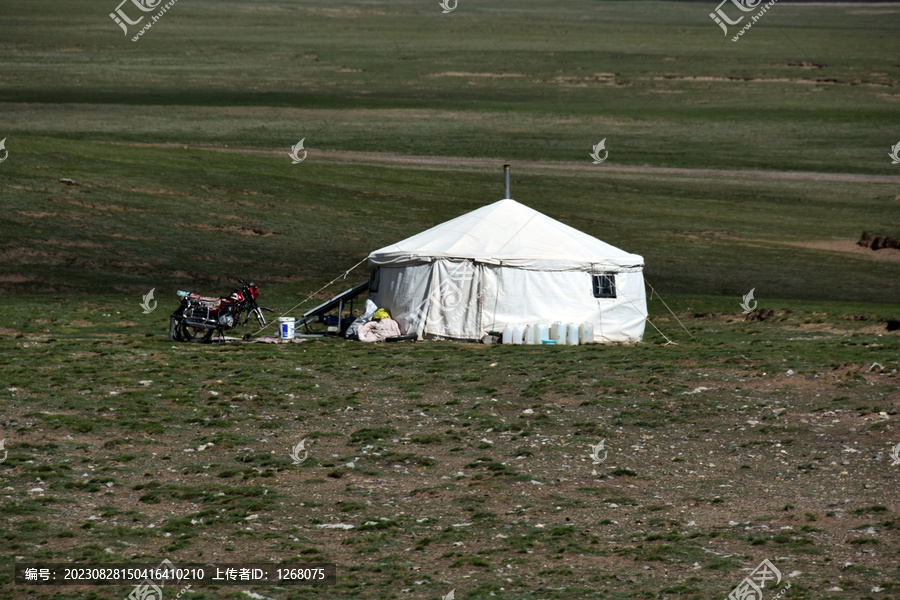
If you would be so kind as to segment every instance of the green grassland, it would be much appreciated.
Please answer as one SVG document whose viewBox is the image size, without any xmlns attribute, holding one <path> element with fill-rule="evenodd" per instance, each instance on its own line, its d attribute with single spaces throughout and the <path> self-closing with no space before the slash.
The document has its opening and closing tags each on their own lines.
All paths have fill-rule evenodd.
<svg viewBox="0 0 900 600">
<path fill-rule="evenodd" d="M 883 598 L 899 590 L 896 473 L 888 454 L 896 439 L 898 335 L 886 333 L 871 305 L 772 302 L 775 317 L 750 323 L 732 309 L 733 300 L 706 296 L 672 302 L 694 339 L 670 317 L 654 316 L 654 323 L 679 343 L 673 347 L 651 330 L 644 345 L 543 348 L 437 343 L 371 345 L 325 339 L 284 346 L 233 343 L 222 345 L 172 344 L 161 337 L 160 309 L 146 316 L 111 296 L 91 296 L 78 300 L 28 296 L 7 304 L 0 370 L 3 425 L 9 456 L 1 465 L 6 554 L 22 560 L 155 563 L 166 557 L 178 563 L 329 561 L 338 564 L 338 584 L 328 589 L 194 586 L 192 599 L 238 599 L 246 589 L 271 598 L 439 598 L 455 588 L 457 598 L 723 598 L 763 557 L 774 561 L 792 586 L 790 598 Z M 130 591 L 125 587 L 59 588 L 13 585 L 5 568 L 0 574 L 9 598 L 121 598 Z M 309 457 L 295 466 L 289 450 L 304 439 Z M 589 451 L 604 439 L 607 461 L 593 466 Z M 353 525 L 347 531 L 319 528 L 331 524 Z M 665 312 L 653 299 L 651 313 Z"/>
<path fill-rule="evenodd" d="M 584 150 L 606 136 L 616 164 L 869 173 L 885 173 L 885 151 L 898 135 L 896 37 L 900 17 L 894 8 L 780 5 L 736 44 L 727 40 L 709 18 L 706 3 L 570 1 L 563 5 L 539 1 L 463 3 L 456 12 L 443 16 L 432 2 L 355 3 L 194 1 L 175 5 L 138 43 L 130 42 L 95 3 L 75 0 L 33 19 L 34 3 L 14 0 L 6 4 L 3 102 L 6 134 L 24 136 L 18 151 L 26 151 L 28 137 L 45 134 L 57 139 L 226 144 L 244 147 L 282 148 L 305 136 L 310 147 L 510 159 L 584 160 Z"/>
<path fill-rule="evenodd" d="M 900 237 L 900 169 L 887 155 L 900 138 L 900 8 L 896 5 L 801 5 L 779 2 L 735 44 L 708 19 L 714 3 L 463 0 L 446 16 L 436 2 L 179 1 L 135 44 L 107 17 L 117 3 L 7 0 L 0 9 L 0 129 L 10 155 L 0 166 L 0 436 L 10 454 L 0 464 L 2 534 L 0 598 L 118 599 L 128 596 L 128 586 L 57 588 L 12 585 L 12 559 L 93 562 L 335 562 L 339 583 L 329 589 L 195 586 L 181 598 L 373 598 L 506 598 L 696 599 L 725 597 L 764 557 L 776 563 L 791 586 L 784 598 L 881 600 L 900 592 L 897 473 L 889 454 L 898 437 L 900 334 L 886 326 L 899 317 L 900 265 L 894 254 L 853 248 L 862 231 Z M 284 310 L 365 279 L 363 266 L 315 298 L 310 293 L 365 258 L 370 251 L 501 198 L 503 162 L 511 162 L 513 198 L 646 259 L 646 277 L 681 322 L 653 294 L 645 344 L 546 348 L 431 343 L 367 345 L 326 338 L 295 344 L 176 344 L 164 338 L 176 288 L 224 294 L 238 276 L 257 281 L 265 304 Z M 752 288 L 767 318 L 746 319 L 737 303 Z M 610 159 L 594 166 L 587 153 L 605 137 Z M 160 307 L 145 316 L 138 302 L 153 287 Z M 310 457 L 296 466 L 288 451 L 305 438 Z M 308 157 L 294 166 L 287 151 L 303 137 Z M 595 466 L 589 452 L 604 439 L 610 458 Z"/>
</svg>

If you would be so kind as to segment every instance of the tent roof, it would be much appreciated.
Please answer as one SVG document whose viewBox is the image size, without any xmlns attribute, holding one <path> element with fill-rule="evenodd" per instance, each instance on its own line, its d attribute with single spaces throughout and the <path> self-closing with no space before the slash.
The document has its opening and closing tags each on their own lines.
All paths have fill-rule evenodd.
<svg viewBox="0 0 900 600">
<path fill-rule="evenodd" d="M 607 270 L 641 270 L 644 261 L 641 256 L 628 253 L 510 199 L 506 199 L 482 207 L 396 243 L 372 252 L 368 258 L 371 265 L 380 266 L 428 262 L 438 259 L 467 259 L 489 264 L 503 265 L 535 270 L 580 270 L 597 272 Z"/>
</svg>

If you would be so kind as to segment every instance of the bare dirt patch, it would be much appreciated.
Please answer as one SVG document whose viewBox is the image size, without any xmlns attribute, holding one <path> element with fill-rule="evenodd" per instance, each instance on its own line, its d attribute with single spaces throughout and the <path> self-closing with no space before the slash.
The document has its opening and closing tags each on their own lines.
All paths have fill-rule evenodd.
<svg viewBox="0 0 900 600">
<path fill-rule="evenodd" d="M 68 323 L 68 326 L 81 328 L 92 327 L 96 326 L 98 324 L 82 319 L 74 319 Z"/>
<path fill-rule="evenodd" d="M 247 236 L 260 236 L 265 237 L 281 235 L 280 232 L 269 231 L 256 227 L 232 225 L 218 225 L 196 224 L 186 224 L 183 226 L 206 231 L 220 231 L 234 233 Z"/>
<path fill-rule="evenodd" d="M 840 83 L 839 81 L 830 78 L 814 79 L 792 78 L 782 77 L 760 78 L 730 76 L 732 77 L 714 76 L 656 76 L 651 80 L 672 81 L 722 82 L 759 83 L 790 83 L 806 85 L 814 85 L 824 83 Z"/>
<path fill-rule="evenodd" d="M 5 260 L 20 260 L 23 258 L 54 258 L 61 259 L 70 256 L 66 253 L 57 253 L 39 250 L 33 248 L 21 247 L 11 247 L 0 250 L 0 259 Z"/>
<path fill-rule="evenodd" d="M 349 7 L 339 8 L 323 7 L 304 7 L 303 10 L 309 13 L 334 18 L 359 17 L 364 16 L 368 17 L 377 16 L 386 16 L 390 13 L 373 8 L 368 8 L 364 9 Z"/>
<path fill-rule="evenodd" d="M 157 188 L 147 188 L 131 187 L 127 189 L 132 192 L 149 194 L 156 195 L 163 195 L 185 197 L 192 195 L 188 193 L 170 190 L 166 190 Z"/>
<path fill-rule="evenodd" d="M 618 81 L 614 73 L 596 73 L 590 76 L 557 76 L 550 81 L 568 87 L 605 87 L 609 86 L 618 87 L 623 87 L 627 84 Z"/>
<path fill-rule="evenodd" d="M 831 325 L 819 323 L 805 323 L 796 325 L 796 329 L 800 331 L 809 332 L 813 331 L 838 335 L 847 335 L 847 331 Z M 874 324 L 855 329 L 854 332 L 865 334 L 876 335 L 884 333 L 886 329 L 884 324 Z"/>
<path fill-rule="evenodd" d="M 142 236 L 134 236 L 121 233 L 109 233 L 108 236 L 114 238 L 131 240 L 136 241 L 144 241 L 151 240 L 154 238 Z"/>
<path fill-rule="evenodd" d="M 878 250 L 874 250 L 860 246 L 856 242 L 849 240 L 829 240 L 827 241 L 791 242 L 783 241 L 774 243 L 784 245 L 836 252 L 848 253 L 873 259 L 896 262 L 900 260 L 900 249 L 884 248 Z"/>
<path fill-rule="evenodd" d="M 827 65 L 822 63 L 818 63 L 805 61 L 800 61 L 802 62 L 787 63 L 787 66 L 792 67 L 796 67 L 804 69 L 820 69 L 826 67 Z"/>
<path fill-rule="evenodd" d="M 52 239 L 47 239 L 43 240 L 36 240 L 43 243 L 50 244 L 54 246 L 83 248 L 102 248 L 105 246 L 101 243 L 84 240 L 78 241 Z"/>
<path fill-rule="evenodd" d="M 882 248 L 875 250 L 861 246 L 857 242 L 850 240 L 823 240 L 801 241 L 774 240 L 754 238 L 743 238 L 728 231 L 701 231 L 697 232 L 676 232 L 676 234 L 687 239 L 698 240 L 704 237 L 721 238 L 728 238 L 738 242 L 756 245 L 775 245 L 796 247 L 808 249 L 845 253 L 876 260 L 896 262 L 900 260 L 900 249 L 888 248 Z"/>
<path fill-rule="evenodd" d="M 447 72 L 442 72 L 426 75 L 426 77 L 465 77 L 488 78 L 522 78 L 527 76 L 525 74 L 511 73 L 488 73 L 466 72 L 461 72 L 449 71 Z"/>
<path fill-rule="evenodd" d="M 58 199 L 52 198 L 49 200 L 56 202 L 62 202 L 76 206 L 102 211 L 111 211 L 115 212 L 122 211 L 136 211 L 140 212 L 143 210 L 133 207 L 125 207 L 112 204 L 97 202 L 89 202 L 81 200 L 67 199 Z"/>
<path fill-rule="evenodd" d="M 59 214 L 54 212 L 40 211 L 27 211 L 19 210 L 18 213 L 24 216 L 35 218 L 46 218 L 55 217 Z"/>
</svg>

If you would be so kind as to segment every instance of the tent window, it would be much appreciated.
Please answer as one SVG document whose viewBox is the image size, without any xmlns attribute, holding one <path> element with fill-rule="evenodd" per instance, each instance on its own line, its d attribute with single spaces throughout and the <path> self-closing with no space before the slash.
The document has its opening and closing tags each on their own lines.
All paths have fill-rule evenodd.
<svg viewBox="0 0 900 600">
<path fill-rule="evenodd" d="M 593 296 L 596 298 L 616 298 L 615 276 L 613 273 L 608 275 L 593 275 L 592 280 Z"/>
<path fill-rule="evenodd" d="M 369 291 L 378 293 L 378 289 L 380 280 L 380 268 L 375 267 L 371 271 L 369 283 Z"/>
</svg>

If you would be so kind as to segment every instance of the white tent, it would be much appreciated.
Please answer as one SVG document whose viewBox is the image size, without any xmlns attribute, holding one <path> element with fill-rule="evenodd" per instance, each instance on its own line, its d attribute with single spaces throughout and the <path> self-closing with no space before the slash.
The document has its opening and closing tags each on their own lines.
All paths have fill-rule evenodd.
<svg viewBox="0 0 900 600">
<path fill-rule="evenodd" d="M 595 342 L 640 342 L 647 314 L 642 257 L 625 252 L 508 198 L 490 204 L 369 254 L 368 261 L 373 268 L 369 296 L 378 306 L 388 309 L 404 334 L 417 333 L 420 338 L 443 338 L 479 341 L 488 331 L 501 331 L 508 325 L 562 322 L 567 323 L 593 322 Z"/>
</svg>

